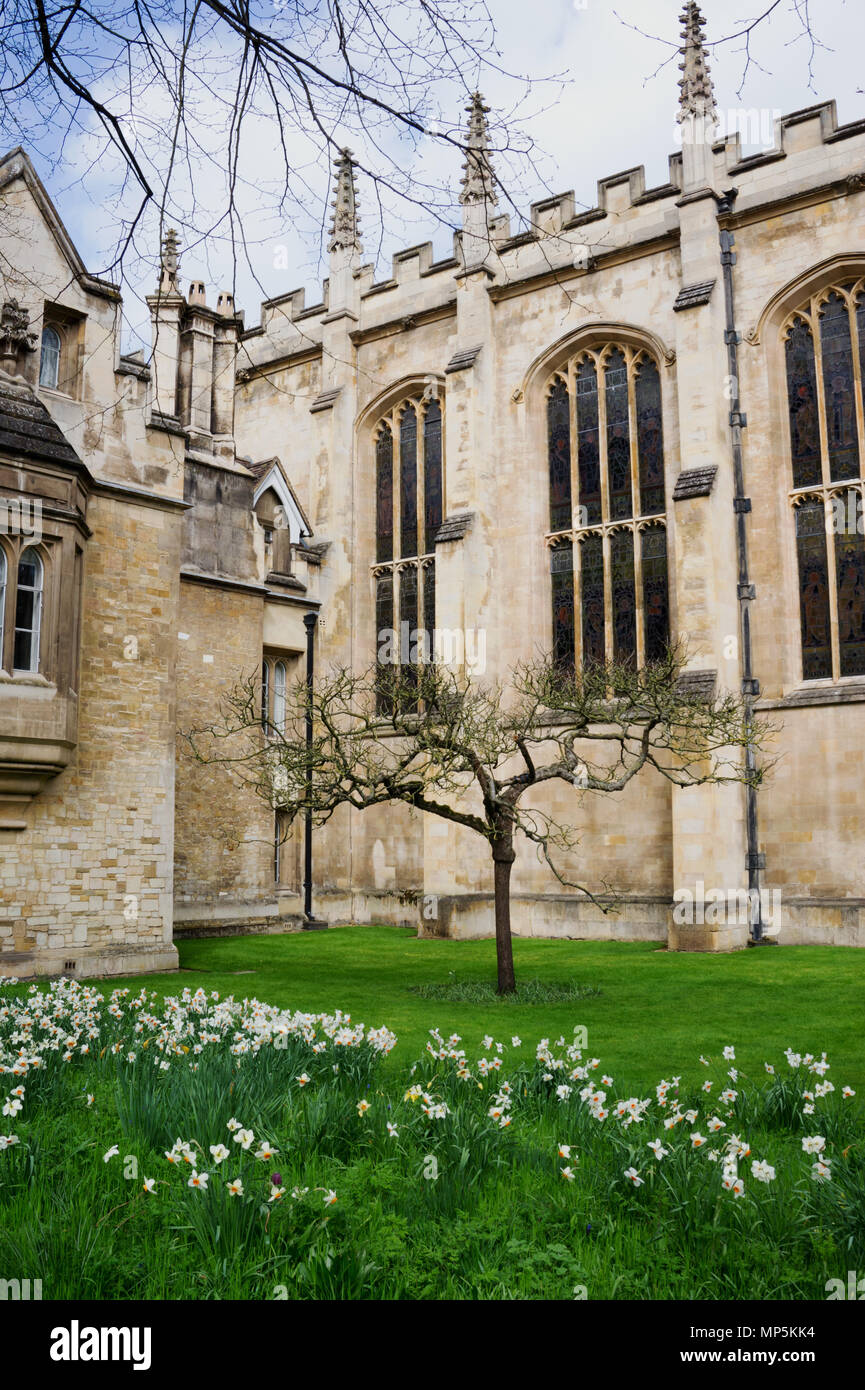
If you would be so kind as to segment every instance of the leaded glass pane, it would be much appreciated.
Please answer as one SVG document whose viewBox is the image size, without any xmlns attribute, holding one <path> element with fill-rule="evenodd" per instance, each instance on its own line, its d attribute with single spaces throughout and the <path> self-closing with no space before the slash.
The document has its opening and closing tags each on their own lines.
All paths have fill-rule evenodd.
<svg viewBox="0 0 865 1390">
<path fill-rule="evenodd" d="M 662 659 L 669 643 L 669 615 L 667 545 L 666 531 L 662 527 L 654 526 L 642 532 L 641 541 L 645 659 L 650 662 Z"/>
<path fill-rule="evenodd" d="M 831 480 L 842 481 L 859 476 L 858 432 L 855 407 L 853 359 L 848 310 L 845 301 L 833 292 L 823 307 L 821 317 L 821 342 L 827 434 Z"/>
<path fill-rule="evenodd" d="M 838 609 L 838 632 L 841 676 L 856 676 L 865 674 L 865 537 L 863 533 L 862 499 L 859 491 L 851 491 L 847 494 L 843 529 L 836 533 L 835 541 Z"/>
<path fill-rule="evenodd" d="M 642 515 L 657 515 L 665 510 L 664 467 L 660 378 L 656 363 L 645 361 L 639 365 L 635 386 L 640 492 L 640 509 Z"/>
<path fill-rule="evenodd" d="M 400 428 L 400 556 L 411 557 L 418 555 L 417 500 L 417 417 L 413 406 L 408 406 L 402 414 Z"/>
<path fill-rule="evenodd" d="M 417 648 L 419 619 L 418 604 L 418 576 L 416 567 L 412 566 L 401 571 L 399 578 L 400 629 L 399 636 L 399 653 L 402 681 L 410 686 L 416 685 L 417 679 L 416 664 L 418 656 Z M 410 709 L 416 707 L 416 700 L 409 698 L 403 707 Z"/>
<path fill-rule="evenodd" d="M 832 677 L 829 583 L 824 509 L 820 501 L 804 503 L 796 512 L 796 528 L 799 574 L 801 630 L 803 657 L 803 679 L 808 680 Z"/>
<path fill-rule="evenodd" d="M 393 667 L 387 664 L 394 638 L 394 610 L 393 575 L 389 573 L 378 578 L 376 582 L 376 596 L 377 662 L 379 666 L 377 688 L 377 711 L 382 714 L 392 714 L 393 707 L 388 688 L 389 679 L 392 675 Z"/>
<path fill-rule="evenodd" d="M 433 561 L 425 567 L 423 573 L 423 602 L 424 618 L 423 623 L 425 634 L 425 648 L 424 659 L 429 662 L 434 661 L 435 657 L 434 635 L 435 631 L 435 565 Z"/>
<path fill-rule="evenodd" d="M 564 382 L 556 381 L 549 395 L 547 405 L 549 485 L 550 499 L 550 528 L 553 532 L 570 528 L 572 516 L 571 509 L 570 407 L 568 392 Z"/>
<path fill-rule="evenodd" d="M 424 419 L 424 431 L 425 507 L 424 511 L 425 529 L 425 554 L 434 552 L 436 534 L 442 524 L 443 514 L 442 441 L 442 425 L 441 408 L 437 401 L 431 401 L 427 406 Z"/>
<path fill-rule="evenodd" d="M 636 658 L 636 617 L 633 532 L 615 532 L 610 541 L 613 623 L 613 660 L 618 665 L 632 664 Z"/>
<path fill-rule="evenodd" d="M 793 486 L 797 488 L 819 484 L 821 480 L 821 454 L 814 343 L 810 327 L 800 319 L 791 330 L 786 343 L 786 367 L 792 462 Z"/>
<path fill-rule="evenodd" d="M 580 525 L 594 525 L 601 521 L 601 502 L 598 389 L 596 368 L 592 361 L 586 360 L 579 365 L 576 374 L 576 399 L 578 456 Z"/>
<path fill-rule="evenodd" d="M 580 591 L 582 630 L 583 660 L 585 664 L 605 662 L 605 621 L 603 545 L 600 535 L 591 535 L 580 543 Z"/>
<path fill-rule="evenodd" d="M 605 390 L 606 396 L 608 472 L 610 519 L 630 518 L 633 514 L 632 509 L 627 368 L 623 354 L 617 349 L 610 354 L 605 370 Z"/>
<path fill-rule="evenodd" d="M 377 562 L 390 561 L 393 557 L 393 437 L 389 425 L 384 425 L 378 437 L 376 448 L 376 556 Z"/>
<path fill-rule="evenodd" d="M 560 669 L 573 670 L 575 648 L 573 548 L 571 541 L 567 541 L 555 546 L 550 552 L 552 587 L 553 660 Z"/>
</svg>

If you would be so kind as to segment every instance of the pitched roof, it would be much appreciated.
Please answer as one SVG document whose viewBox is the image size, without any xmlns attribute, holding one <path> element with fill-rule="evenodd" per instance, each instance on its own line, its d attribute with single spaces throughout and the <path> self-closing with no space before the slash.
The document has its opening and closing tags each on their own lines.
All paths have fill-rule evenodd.
<svg viewBox="0 0 865 1390">
<path fill-rule="evenodd" d="M 11 378 L 0 371 L 0 451 L 19 457 L 33 457 L 81 467 L 82 461 L 44 405 L 29 385 L 20 379 Z"/>
</svg>

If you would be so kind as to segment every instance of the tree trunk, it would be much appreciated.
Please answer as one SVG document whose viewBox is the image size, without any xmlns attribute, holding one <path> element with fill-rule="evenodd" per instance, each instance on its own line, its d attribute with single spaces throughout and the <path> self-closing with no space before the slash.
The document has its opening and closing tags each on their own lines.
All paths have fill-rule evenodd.
<svg viewBox="0 0 865 1390">
<path fill-rule="evenodd" d="M 492 845 L 494 868 L 495 916 L 498 981 L 497 992 L 501 995 L 515 992 L 516 988 L 513 959 L 510 919 L 510 880 L 512 865 L 515 858 L 511 834 L 494 838 Z"/>
</svg>

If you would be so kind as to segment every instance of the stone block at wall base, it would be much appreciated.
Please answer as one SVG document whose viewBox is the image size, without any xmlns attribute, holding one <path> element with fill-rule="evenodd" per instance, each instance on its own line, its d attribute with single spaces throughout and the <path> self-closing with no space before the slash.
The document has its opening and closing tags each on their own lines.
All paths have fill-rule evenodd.
<svg viewBox="0 0 865 1390">
<path fill-rule="evenodd" d="M 513 894 L 510 899 L 512 936 L 545 939 L 616 940 L 651 940 L 662 942 L 666 940 L 669 905 L 666 899 L 646 897 L 621 897 L 615 902 L 594 902 L 582 895 Z M 431 895 L 423 899 L 424 911 L 435 904 L 435 916 L 421 916 L 417 934 L 422 937 L 444 937 L 452 939 L 481 939 L 495 936 L 494 901 L 492 894 L 461 894 L 435 898 Z"/>
<path fill-rule="evenodd" d="M 161 942 L 153 945 L 138 943 L 114 946 L 84 946 L 42 949 L 37 952 L 9 952 L 0 954 L 0 974 L 11 975 L 22 980 L 60 977 L 73 978 L 100 978 L 177 971 L 179 963 L 175 945 Z"/>
<path fill-rule="evenodd" d="M 720 925 L 679 925 L 671 922 L 668 934 L 668 949 L 672 951 L 689 951 L 721 953 L 745 949 L 749 940 L 749 929 L 747 925 L 738 926 Z"/>
</svg>

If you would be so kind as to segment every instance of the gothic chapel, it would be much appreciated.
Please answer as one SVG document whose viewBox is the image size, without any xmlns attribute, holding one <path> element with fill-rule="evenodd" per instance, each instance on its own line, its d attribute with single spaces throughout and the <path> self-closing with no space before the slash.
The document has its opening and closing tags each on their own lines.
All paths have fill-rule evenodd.
<svg viewBox="0 0 865 1390">
<path fill-rule="evenodd" d="M 562 782 L 546 792 L 546 808 L 580 832 L 579 864 L 593 893 L 615 884 L 620 899 L 613 915 L 555 881 L 524 843 L 511 878 L 513 930 L 533 936 L 649 938 L 677 949 L 728 950 L 745 945 L 748 926 L 676 922 L 675 893 L 760 888 L 775 894 L 780 941 L 865 945 L 862 751 L 865 746 L 865 121 L 839 126 L 833 101 L 777 119 L 774 147 L 743 157 L 738 136 L 719 139 L 701 15 L 692 0 L 682 13 L 681 142 L 664 184 L 648 188 L 641 165 L 599 180 L 596 207 L 578 212 L 571 192 L 533 205 L 529 230 L 514 236 L 499 208 L 483 98 L 473 97 L 454 254 L 435 261 L 430 242 L 398 251 L 384 280 L 362 257 L 351 152 L 339 157 L 328 276 L 317 304 L 298 290 L 263 303 L 258 325 L 247 328 L 229 293 L 210 304 L 203 283 L 181 286 L 176 236 L 167 235 L 151 306 L 153 353 L 121 355 L 119 290 L 88 273 L 23 149 L 0 158 L 4 279 L 0 328 L 0 975 L 117 974 L 173 968 L 182 933 L 289 928 L 302 920 L 303 838 L 219 769 L 189 762 L 177 732 L 214 717 L 220 692 L 243 673 L 260 672 L 263 726 L 284 717 L 286 685 L 304 671 L 308 627 L 314 627 L 317 666 L 370 667 L 383 628 L 464 633 L 464 662 L 499 680 L 541 647 L 576 666 L 599 657 L 648 661 L 673 637 L 688 636 L 688 679 L 705 690 L 735 690 L 780 725 L 777 765 L 751 804 L 742 786 L 681 789 L 642 773 L 619 797 L 582 797 Z M 393 806 L 337 817 L 314 836 L 315 913 L 328 922 L 408 922 L 453 938 L 493 934 L 491 861 L 462 827 Z M 421 920 L 420 896 L 437 900 L 435 921 Z"/>
</svg>

